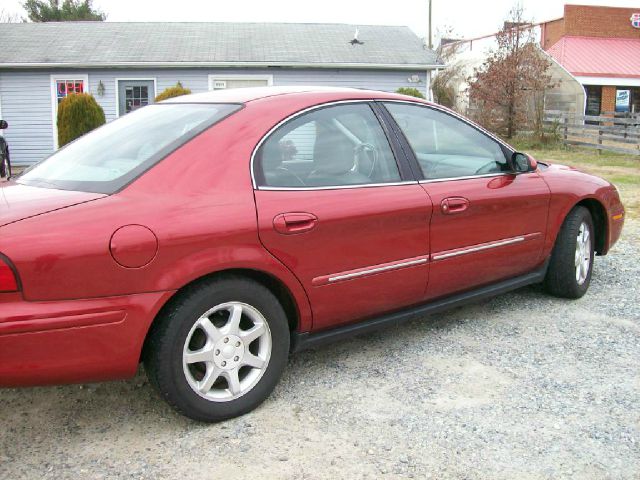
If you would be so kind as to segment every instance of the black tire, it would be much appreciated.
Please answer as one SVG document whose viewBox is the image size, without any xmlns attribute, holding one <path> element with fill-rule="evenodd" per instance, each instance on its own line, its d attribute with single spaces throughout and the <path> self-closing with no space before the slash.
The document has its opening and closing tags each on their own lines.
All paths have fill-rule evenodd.
<svg viewBox="0 0 640 480">
<path fill-rule="evenodd" d="M 4 144 L 0 157 L 0 177 L 2 178 L 9 179 L 11 176 L 11 168 L 10 157 L 8 147 Z"/>
<path fill-rule="evenodd" d="M 273 293 L 265 287 L 253 281 L 240 277 L 226 277 L 220 279 L 203 282 L 187 288 L 166 306 L 154 323 L 145 343 L 143 361 L 149 379 L 165 401 L 180 413 L 195 420 L 207 422 L 215 422 L 242 415 L 254 409 L 268 397 L 276 385 L 287 363 L 289 351 L 290 333 L 285 312 Z M 194 325 L 205 312 L 226 302 L 239 302 L 251 306 L 262 315 L 270 332 L 270 357 L 255 385 L 239 397 L 223 401 L 208 399 L 197 393 L 188 380 L 188 374 L 183 368 L 183 349 L 188 338 L 194 338 Z M 223 380 L 223 387 L 217 386 L 216 392 L 225 391 L 231 393 L 230 384 Z M 215 366 L 213 362 L 203 363 L 200 368 Z M 254 342 L 246 346 L 247 351 L 255 346 Z M 245 314 L 243 309 L 243 321 L 246 321 Z M 221 357 L 215 357 L 218 362 Z"/>
<path fill-rule="evenodd" d="M 587 208 L 578 205 L 567 216 L 560 230 L 554 246 L 544 284 L 547 291 L 551 294 L 558 297 L 576 299 L 582 297 L 588 289 L 593 269 L 594 259 L 595 232 L 592 216 Z M 590 246 L 588 270 L 582 283 L 578 280 L 576 250 L 578 242 L 577 238 L 582 224 L 587 226 L 589 233 L 589 242 Z"/>
</svg>

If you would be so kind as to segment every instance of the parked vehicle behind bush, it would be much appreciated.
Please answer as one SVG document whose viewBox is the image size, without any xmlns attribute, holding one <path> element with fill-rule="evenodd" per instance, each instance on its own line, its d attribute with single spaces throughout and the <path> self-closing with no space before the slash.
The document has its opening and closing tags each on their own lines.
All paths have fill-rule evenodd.
<svg viewBox="0 0 640 480">
<path fill-rule="evenodd" d="M 9 149 L 8 145 L 6 141 L 3 136 L 0 136 L 0 177 L 7 179 L 11 177 L 11 167 Z M 0 120 L 0 130 L 8 129 L 8 123 L 4 120 Z"/>
</svg>

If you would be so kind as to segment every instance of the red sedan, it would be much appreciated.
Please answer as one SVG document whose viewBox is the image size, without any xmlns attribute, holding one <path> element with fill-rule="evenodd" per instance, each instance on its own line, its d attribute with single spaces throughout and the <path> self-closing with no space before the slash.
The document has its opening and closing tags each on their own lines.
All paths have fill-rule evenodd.
<svg viewBox="0 0 640 480">
<path fill-rule="evenodd" d="M 133 376 L 141 360 L 160 395 L 181 413 L 202 421 L 215 421 L 243 414 L 258 406 L 275 387 L 291 352 L 541 282 L 552 295 L 571 298 L 584 296 L 591 280 L 594 253 L 605 255 L 621 234 L 624 210 L 615 187 L 606 181 L 571 168 L 538 162 L 444 107 L 400 95 L 371 91 L 311 88 L 264 88 L 223 91 L 180 97 L 135 111 L 77 140 L 0 188 L 0 386 L 17 386 L 119 379 Z"/>
</svg>

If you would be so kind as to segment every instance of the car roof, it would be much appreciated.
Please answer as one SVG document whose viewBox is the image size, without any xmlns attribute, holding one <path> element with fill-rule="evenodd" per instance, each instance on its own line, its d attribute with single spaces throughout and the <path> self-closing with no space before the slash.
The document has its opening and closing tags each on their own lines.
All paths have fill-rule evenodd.
<svg viewBox="0 0 640 480">
<path fill-rule="evenodd" d="M 300 95 L 312 97 L 317 94 L 328 94 L 337 98 L 353 99 L 380 98 L 389 99 L 420 100 L 416 98 L 393 93 L 361 89 L 337 87 L 313 86 L 268 86 L 263 87 L 253 87 L 218 90 L 171 98 L 161 103 L 245 103 L 268 97 L 287 95 Z"/>
</svg>

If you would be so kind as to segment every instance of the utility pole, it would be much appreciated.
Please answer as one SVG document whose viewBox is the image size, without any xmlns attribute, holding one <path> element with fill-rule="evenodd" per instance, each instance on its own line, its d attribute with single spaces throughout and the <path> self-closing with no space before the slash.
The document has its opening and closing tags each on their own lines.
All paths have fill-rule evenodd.
<svg viewBox="0 0 640 480">
<path fill-rule="evenodd" d="M 428 0 L 428 17 L 429 15 L 428 24 L 428 48 L 431 49 L 433 48 L 432 39 L 432 0 Z"/>
</svg>

